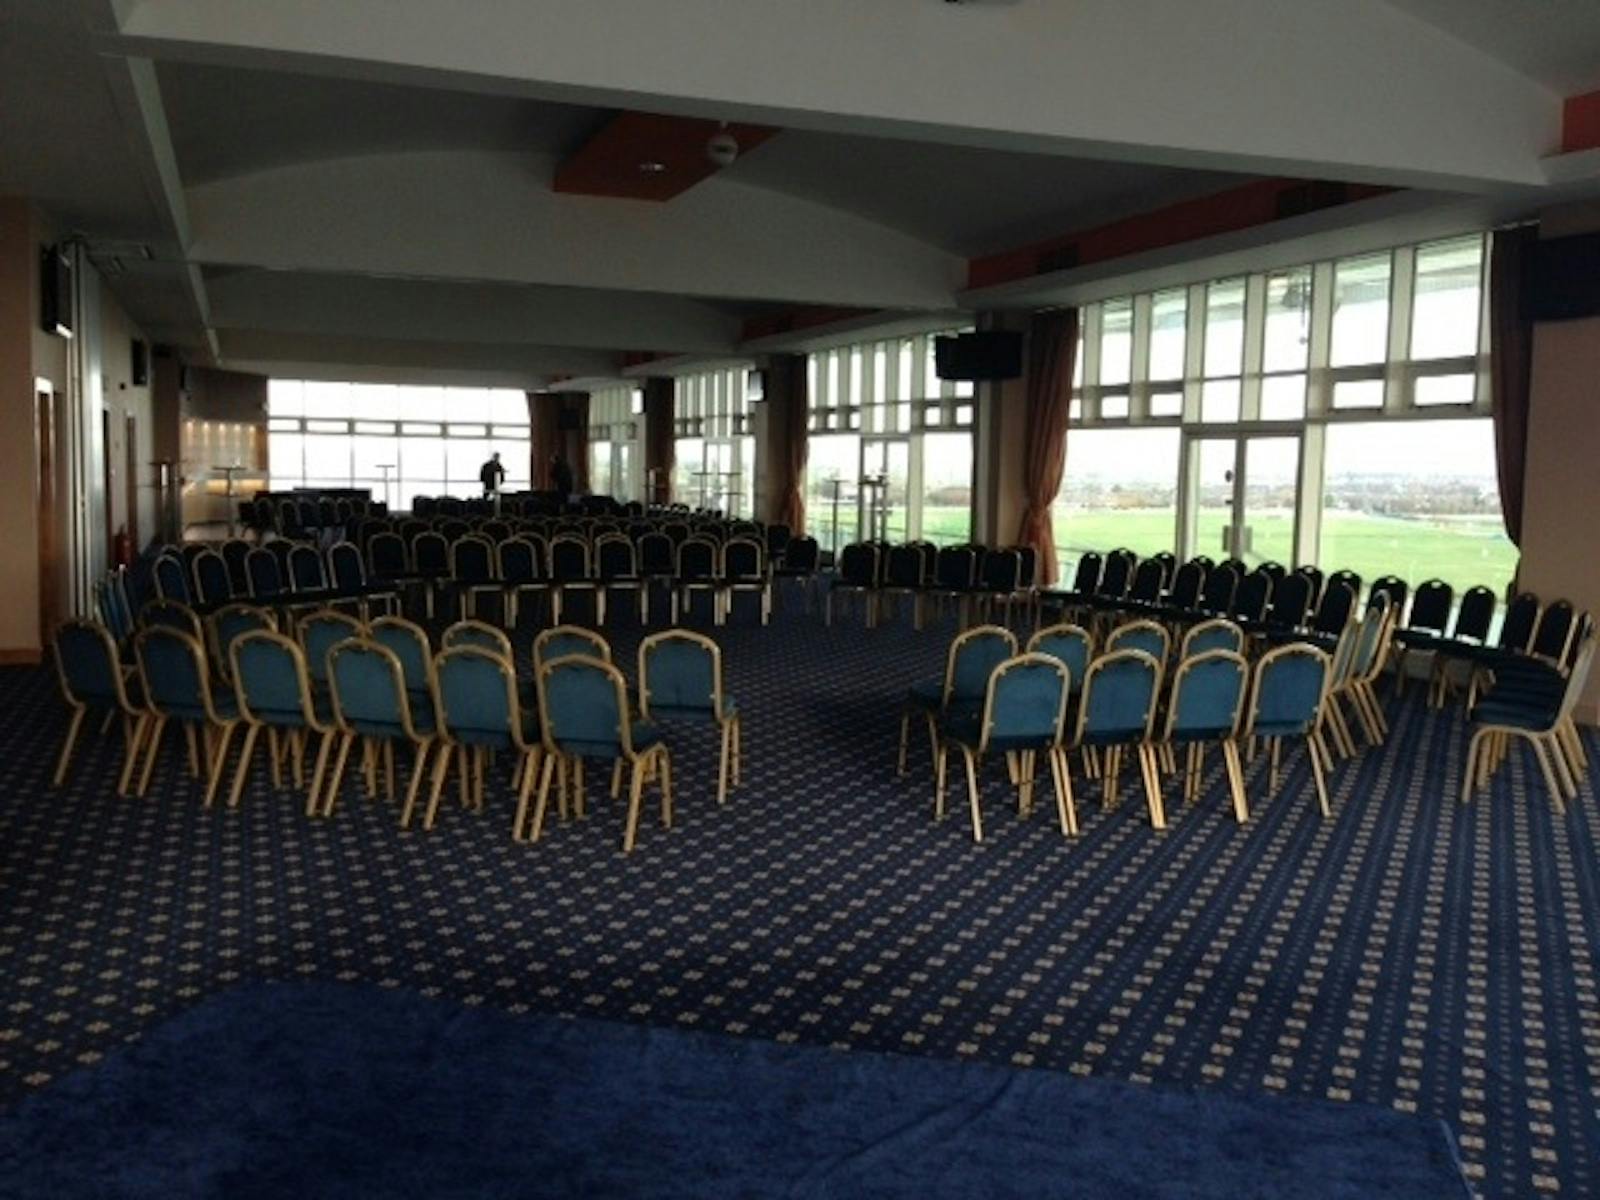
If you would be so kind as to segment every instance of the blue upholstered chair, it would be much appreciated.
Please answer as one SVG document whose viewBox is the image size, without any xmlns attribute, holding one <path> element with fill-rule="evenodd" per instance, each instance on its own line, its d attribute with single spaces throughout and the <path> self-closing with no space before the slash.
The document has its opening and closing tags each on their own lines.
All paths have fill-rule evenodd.
<svg viewBox="0 0 1600 1200">
<path fill-rule="evenodd" d="M 552 590 L 548 574 L 548 550 L 542 540 L 532 534 L 504 539 L 497 547 L 498 569 L 504 593 L 504 604 L 507 626 L 514 630 L 520 622 L 522 597 L 548 598 Z"/>
<path fill-rule="evenodd" d="M 632 721 L 623 677 L 609 662 L 581 655 L 545 660 L 539 668 L 540 715 L 545 756 L 540 769 L 538 796 L 529 840 L 537 842 L 542 830 L 551 780 L 558 767 L 572 778 L 577 814 L 583 811 L 583 762 L 589 758 L 623 763 L 628 770 L 630 794 L 622 842 L 623 853 L 631 852 L 635 842 L 640 806 L 647 778 L 655 778 L 661 791 L 661 823 L 670 829 L 672 816 L 671 757 L 658 729 L 648 721 Z"/>
<path fill-rule="evenodd" d="M 452 588 L 457 600 L 461 619 L 476 616 L 478 599 L 482 596 L 499 596 L 502 592 L 502 585 L 497 575 L 495 548 L 490 540 L 482 536 L 468 535 L 455 541 L 450 551 Z"/>
<path fill-rule="evenodd" d="M 1113 630 L 1104 646 L 1106 652 L 1130 649 L 1142 651 L 1164 665 L 1169 654 L 1170 640 L 1167 631 L 1162 625 L 1150 620 L 1136 620 L 1122 625 Z"/>
<path fill-rule="evenodd" d="M 154 561 L 152 575 L 157 596 L 164 599 L 188 605 L 192 600 L 187 568 L 181 556 L 170 551 L 161 554 Z"/>
<path fill-rule="evenodd" d="M 417 624 L 398 617 L 380 617 L 370 623 L 367 636 L 395 654 L 402 666 L 405 683 L 413 708 L 420 703 L 431 703 L 433 692 L 432 662 L 433 652 L 426 632 Z"/>
<path fill-rule="evenodd" d="M 306 797 L 306 814 L 313 817 L 319 810 L 319 797 L 336 734 L 330 701 L 314 693 L 304 652 L 298 643 L 274 631 L 244 632 L 230 643 L 230 664 L 240 716 L 247 727 L 229 799 L 229 808 L 238 806 L 260 732 L 267 730 L 273 788 L 282 787 L 280 740 L 287 740 L 297 786 L 305 786 L 304 762 L 308 739 L 314 735 L 319 739 L 318 753 Z M 231 730 L 225 731 L 219 752 L 225 755 Z"/>
<path fill-rule="evenodd" d="M 127 589 L 127 572 L 125 568 L 118 568 L 105 576 L 95 587 L 96 607 L 106 631 L 110 634 L 120 651 L 128 648 L 135 629 L 135 620 Z"/>
<path fill-rule="evenodd" d="M 234 590 L 227 562 L 215 550 L 203 549 L 192 559 L 191 568 L 194 580 L 194 593 L 200 606 L 210 608 L 226 604 L 232 599 Z"/>
<path fill-rule="evenodd" d="M 367 542 L 366 549 L 368 574 L 375 582 L 388 583 L 403 579 L 409 572 L 408 557 L 404 540 L 397 532 L 385 530 L 374 534 Z"/>
<path fill-rule="evenodd" d="M 607 605 L 612 594 L 616 592 L 633 594 L 636 619 L 643 625 L 646 618 L 646 585 L 640 572 L 637 551 L 632 541 L 622 533 L 608 531 L 597 539 L 594 552 L 596 573 L 598 582 L 597 607 L 597 623 L 604 625 Z"/>
<path fill-rule="evenodd" d="M 457 622 L 446 628 L 441 635 L 440 644 L 442 650 L 470 647 L 481 649 L 498 656 L 509 662 L 514 661 L 512 642 L 506 633 L 497 627 L 481 621 L 466 619 Z"/>
<path fill-rule="evenodd" d="M 1189 627 L 1180 644 L 1179 661 L 1217 650 L 1225 650 L 1241 655 L 1245 648 L 1245 639 L 1243 630 L 1229 619 L 1217 618 L 1200 622 Z"/>
<path fill-rule="evenodd" d="M 246 633 L 262 631 L 276 632 L 278 626 L 277 617 L 268 609 L 245 603 L 233 603 L 218 609 L 209 619 L 211 652 L 223 678 L 231 680 L 231 648 L 234 641 Z"/>
<path fill-rule="evenodd" d="M 1184 655 L 1172 677 L 1171 691 L 1158 745 L 1169 752 L 1184 749 L 1184 800 L 1192 804 L 1199 796 L 1206 746 L 1216 743 L 1222 754 L 1236 819 L 1241 825 L 1249 819 L 1237 740 L 1249 678 L 1249 666 L 1236 649 L 1214 648 Z"/>
<path fill-rule="evenodd" d="M 125 796 L 151 715 L 143 708 L 143 696 L 135 680 L 131 687 L 122 667 L 117 646 L 109 631 L 98 623 L 74 619 L 59 626 L 53 644 L 53 654 L 62 695 L 72 714 L 52 780 L 52 787 L 62 786 L 85 718 L 98 718 L 104 723 L 122 717 L 124 744 L 124 764 L 117 785 L 118 794 Z"/>
<path fill-rule="evenodd" d="M 512 832 L 513 840 L 520 840 L 541 754 L 539 733 L 523 709 L 518 692 L 515 671 L 510 656 L 477 644 L 457 643 L 445 649 L 435 660 L 436 709 L 441 752 L 435 760 L 430 798 L 422 826 L 431 830 L 452 759 L 456 762 L 464 796 L 478 812 L 483 810 L 487 758 L 492 752 L 508 752 L 516 761 L 513 781 L 518 797 Z M 402 827 L 409 825 L 412 814 L 409 805 L 401 819 Z"/>
<path fill-rule="evenodd" d="M 954 708 L 979 709 L 983 703 L 990 677 L 997 665 L 1017 655 L 1017 639 L 1011 631 L 998 626 L 978 626 L 961 633 L 952 641 L 947 653 L 943 678 L 919 681 L 910 687 L 902 708 L 898 762 L 898 774 L 905 775 L 910 723 L 913 716 L 919 714 L 924 718 L 937 765 L 938 719 Z"/>
<path fill-rule="evenodd" d="M 429 529 L 416 533 L 410 542 L 411 573 L 423 587 L 425 611 L 428 618 L 433 618 L 437 591 L 448 584 L 450 570 L 449 541 L 443 533 Z"/>
<path fill-rule="evenodd" d="M 1131 747 L 1139 761 L 1152 828 L 1165 829 L 1164 814 L 1151 739 L 1163 669 L 1162 663 L 1142 650 L 1128 649 L 1105 653 L 1091 663 L 1086 674 L 1070 748 L 1079 750 L 1088 765 L 1103 755 L 1103 764 L 1098 768 L 1102 781 L 1103 807 L 1110 808 L 1116 804 L 1123 753 Z"/>
<path fill-rule="evenodd" d="M 1062 751 L 1063 728 L 1070 685 L 1068 669 L 1060 659 L 1045 654 L 1024 654 L 999 663 L 988 677 L 982 708 L 960 707 L 947 710 L 939 719 L 936 757 L 935 818 L 943 818 L 948 750 L 953 745 L 962 752 L 967 783 L 973 841 L 983 840 L 982 818 L 977 777 L 979 763 L 990 749 L 1003 753 L 1014 766 L 1020 816 L 1031 812 L 1038 755 L 1044 753 L 1055 785 L 1060 826 L 1064 837 L 1077 833 L 1077 819 Z"/>
<path fill-rule="evenodd" d="M 724 691 L 720 647 L 708 637 L 690 631 L 674 629 L 643 639 L 638 649 L 638 693 L 640 717 L 651 722 L 686 720 L 709 722 L 717 726 L 720 737 L 717 802 L 724 805 L 729 788 L 740 783 L 742 752 L 742 725 L 736 700 Z M 619 779 L 614 776 L 614 791 Z"/>
<path fill-rule="evenodd" d="M 532 647 L 532 664 L 536 679 L 544 664 L 559 658 L 573 656 L 593 657 L 610 664 L 613 657 L 610 645 L 600 634 L 579 626 L 559 625 L 541 631 L 535 638 Z"/>
<path fill-rule="evenodd" d="M 326 691 L 329 685 L 328 657 L 332 647 L 347 639 L 365 637 L 366 625 L 347 614 L 331 609 L 318 609 L 303 617 L 298 624 L 297 633 L 313 688 L 318 691 Z"/>
<path fill-rule="evenodd" d="M 381 765 L 390 801 L 394 800 L 394 745 L 399 742 L 414 749 L 415 759 L 402 815 L 412 811 L 437 730 L 431 691 L 419 697 L 409 689 L 402 659 L 389 647 L 372 638 L 342 640 L 329 653 L 329 674 L 333 717 L 341 736 L 321 809 L 324 817 L 332 814 L 351 749 L 360 740 L 364 747 L 362 766 L 369 798 L 377 794 L 377 780 Z"/>
<path fill-rule="evenodd" d="M 257 601 L 269 603 L 280 599 L 288 590 L 281 562 L 276 553 L 264 546 L 257 546 L 246 556 L 246 568 L 249 584 L 249 595 Z"/>
<path fill-rule="evenodd" d="M 1028 641 L 1026 649 L 1029 653 L 1043 653 L 1059 659 L 1068 668 L 1070 688 L 1074 694 L 1080 691 L 1093 653 L 1093 642 L 1088 632 L 1079 625 L 1063 623 L 1046 627 L 1035 632 Z"/>
<path fill-rule="evenodd" d="M 385 614 L 398 614 L 400 609 L 400 594 L 396 585 L 385 582 L 369 582 L 367 570 L 359 547 L 350 542 L 339 542 L 329 548 L 327 556 L 333 592 L 340 601 L 354 602 L 361 619 L 367 620 L 374 604 L 380 605 Z"/>
<path fill-rule="evenodd" d="M 155 625 L 142 630 L 135 641 L 142 690 L 153 716 L 138 793 L 145 795 L 167 723 L 176 722 L 185 729 L 191 775 L 202 777 L 202 747 L 209 767 L 205 804 L 211 806 L 222 775 L 224 754 L 212 752 L 215 735 L 222 732 L 222 747 L 226 749 L 226 735 L 239 720 L 234 696 L 224 693 L 213 694 L 207 657 L 201 639 L 169 626 Z"/>
<path fill-rule="evenodd" d="M 1269 791 L 1278 788 L 1282 742 L 1287 738 L 1304 738 L 1315 784 L 1319 809 L 1324 817 L 1330 815 L 1324 773 L 1331 760 L 1321 730 L 1330 663 L 1330 655 L 1307 643 L 1289 643 L 1266 653 L 1257 663 L 1252 688 L 1252 700 L 1243 736 L 1265 738 L 1271 745 Z"/>
<path fill-rule="evenodd" d="M 188 606 L 179 601 L 157 598 L 149 601 L 140 610 L 138 623 L 141 628 L 164 627 L 183 632 L 204 644 L 205 638 L 202 622 L 196 613 Z"/>
</svg>

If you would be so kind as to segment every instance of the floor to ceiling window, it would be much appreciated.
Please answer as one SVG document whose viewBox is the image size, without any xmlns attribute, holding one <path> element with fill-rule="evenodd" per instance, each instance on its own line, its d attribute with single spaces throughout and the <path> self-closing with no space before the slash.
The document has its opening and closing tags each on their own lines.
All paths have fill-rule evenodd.
<svg viewBox="0 0 1600 1200">
<path fill-rule="evenodd" d="M 754 513 L 754 437 L 750 434 L 751 364 L 741 364 L 676 377 L 675 384 L 675 451 L 672 487 L 673 500 L 699 508 L 719 510 L 731 517 L 751 517 Z"/>
<path fill-rule="evenodd" d="M 1480 582 L 1501 590 L 1514 572 L 1515 554 L 1501 522 L 1489 412 L 1485 237 L 1473 235 L 1104 301 L 1083 307 L 1064 480 L 1053 510 L 1057 546 L 1068 568 L 1083 551 L 1127 546 L 1142 554 L 1162 551 L 1351 568 L 1368 578 L 1393 572 L 1415 583 L 1437 575 L 1459 588 Z"/>
<path fill-rule="evenodd" d="M 938 379 L 934 361 L 935 334 L 929 333 L 840 347 L 811 354 L 808 361 L 809 441 L 804 491 L 808 531 L 830 552 L 858 538 L 923 539 L 939 544 L 961 544 L 971 538 L 973 462 L 973 385 Z"/>
<path fill-rule="evenodd" d="M 530 471 L 529 420 L 526 398 L 521 390 L 439 387 L 272 379 L 268 388 L 268 440 L 270 485 L 275 489 L 302 487 L 366 488 L 394 509 L 409 508 L 414 496 L 473 496 L 481 493 L 480 470 L 493 453 L 500 453 L 507 490 L 528 489 Z"/>
<path fill-rule="evenodd" d="M 643 410 L 642 392 L 633 385 L 594 390 L 590 395 L 588 414 L 589 478 L 591 492 L 598 495 L 608 495 L 622 501 L 639 500 L 643 489 L 636 473 L 642 460 L 638 445 L 640 417 Z"/>
</svg>

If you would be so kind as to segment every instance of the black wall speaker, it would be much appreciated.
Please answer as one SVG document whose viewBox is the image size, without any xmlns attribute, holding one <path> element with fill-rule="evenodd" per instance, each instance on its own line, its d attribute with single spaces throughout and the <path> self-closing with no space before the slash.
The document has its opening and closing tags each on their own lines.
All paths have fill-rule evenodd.
<svg viewBox="0 0 1600 1200">
<path fill-rule="evenodd" d="M 1600 315 L 1600 232 L 1536 241 L 1528 258 L 1524 286 L 1528 318 L 1537 321 L 1563 321 Z"/>
<path fill-rule="evenodd" d="M 133 387 L 147 386 L 149 382 L 149 355 L 147 343 L 138 338 L 133 338 L 130 345 L 130 382 Z"/>
<path fill-rule="evenodd" d="M 71 258 L 62 246 L 46 247 L 42 252 L 40 276 L 41 324 L 45 332 L 69 338 L 73 336 L 73 274 Z"/>
<path fill-rule="evenodd" d="M 936 371 L 940 379 L 973 381 L 1011 379 L 1021 375 L 1023 343 L 1021 333 L 1012 331 L 981 331 L 956 336 L 940 337 L 935 340 Z"/>
</svg>

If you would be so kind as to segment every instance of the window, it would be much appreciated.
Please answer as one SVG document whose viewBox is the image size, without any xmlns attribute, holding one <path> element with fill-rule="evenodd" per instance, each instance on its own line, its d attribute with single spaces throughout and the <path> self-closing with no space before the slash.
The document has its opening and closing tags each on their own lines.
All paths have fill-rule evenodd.
<svg viewBox="0 0 1600 1200">
<path fill-rule="evenodd" d="M 1330 365 L 1335 367 L 1381 363 L 1387 358 L 1391 255 L 1386 253 L 1343 260 L 1335 266 Z"/>
<path fill-rule="evenodd" d="M 685 376 L 676 379 L 677 439 L 673 499 L 698 507 L 719 510 L 730 516 L 744 516 L 753 512 L 753 438 L 748 435 L 750 399 L 747 378 L 749 363 Z M 861 364 L 841 355 L 830 368 L 844 387 L 859 386 Z"/>
<path fill-rule="evenodd" d="M 1176 428 L 1144 429 L 1079 429 L 1068 431 L 1064 484 L 1052 509 L 1054 538 L 1063 573 L 1070 579 L 1070 566 L 1084 551 L 1129 547 L 1142 556 L 1174 550 L 1180 431 Z"/>
<path fill-rule="evenodd" d="M 268 387 L 269 471 L 272 487 L 364 487 L 393 507 L 406 507 L 415 495 L 479 495 L 479 469 L 492 452 L 500 452 L 508 491 L 530 486 L 528 415 L 524 393 L 514 389 L 452 388 L 273 379 Z"/>
<path fill-rule="evenodd" d="M 1469 356 L 1477 353 L 1481 281 L 1483 267 L 1482 238 L 1474 236 L 1421 246 L 1417 249 L 1411 328 L 1411 359 L 1418 360 Z"/>
<path fill-rule="evenodd" d="M 642 411 L 639 391 L 631 386 L 616 386 L 591 392 L 588 408 L 588 435 L 590 459 L 590 492 L 626 501 L 639 499 L 642 494 L 642 481 L 633 477 L 633 464 L 640 459 L 632 450 L 638 435 L 637 415 Z"/>
</svg>

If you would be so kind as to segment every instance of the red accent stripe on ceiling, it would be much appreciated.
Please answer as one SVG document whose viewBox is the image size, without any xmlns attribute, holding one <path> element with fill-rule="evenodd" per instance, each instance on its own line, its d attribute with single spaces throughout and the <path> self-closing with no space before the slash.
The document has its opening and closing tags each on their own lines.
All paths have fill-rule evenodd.
<svg viewBox="0 0 1600 1200">
<path fill-rule="evenodd" d="M 1283 218 L 1385 194 L 1394 190 L 1386 187 L 1288 179 L 1265 179 L 1122 219 L 1103 226 L 968 261 L 968 288 L 982 288 L 1076 266 L 1082 266 L 1265 224 Z"/>
<path fill-rule="evenodd" d="M 629 351 L 622 354 L 622 365 L 623 369 L 638 367 L 661 359 L 668 356 L 660 352 L 653 352 Z"/>
<path fill-rule="evenodd" d="M 805 306 L 784 312 L 748 317 L 743 322 L 741 340 L 746 341 L 813 328 L 872 314 L 880 310 L 860 308 Z"/>
<path fill-rule="evenodd" d="M 1564 101 L 1563 119 L 1562 152 L 1568 153 L 1600 147 L 1600 90 L 1586 94 L 1570 97 Z"/>
<path fill-rule="evenodd" d="M 723 128 L 718 121 L 631 111 L 619 112 L 556 169 L 552 190 L 562 193 L 664 202 L 677 196 L 721 169 L 707 155 L 707 142 Z M 773 127 L 731 123 L 726 130 L 738 142 L 740 156 L 747 154 L 780 131 Z"/>
</svg>

